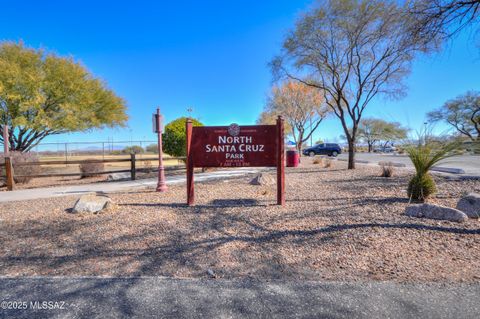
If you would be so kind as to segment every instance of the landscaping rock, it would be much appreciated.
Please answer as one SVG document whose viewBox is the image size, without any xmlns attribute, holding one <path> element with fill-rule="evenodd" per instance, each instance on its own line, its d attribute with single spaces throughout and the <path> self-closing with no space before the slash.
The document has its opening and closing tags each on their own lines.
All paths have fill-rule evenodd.
<svg viewBox="0 0 480 319">
<path fill-rule="evenodd" d="M 72 213 L 85 213 L 83 212 L 92 213 L 96 213 L 101 211 L 109 206 L 113 203 L 111 199 L 107 196 L 103 196 L 88 194 L 90 195 L 84 195 L 79 198 L 72 209 Z"/>
<path fill-rule="evenodd" d="M 456 207 L 459 210 L 465 213 L 468 217 L 473 218 L 479 218 L 480 214 L 480 194 L 474 193 L 470 193 L 459 200 Z"/>
<path fill-rule="evenodd" d="M 405 215 L 412 217 L 426 218 L 433 219 L 445 220 L 457 222 L 463 222 L 469 219 L 467 215 L 461 211 L 456 209 L 442 206 L 438 205 L 428 204 L 416 204 L 406 207 Z"/>
<path fill-rule="evenodd" d="M 271 175 L 263 173 L 259 173 L 250 183 L 250 184 L 255 185 L 267 186 L 271 186 L 276 185 L 276 179 L 271 176 Z"/>
</svg>

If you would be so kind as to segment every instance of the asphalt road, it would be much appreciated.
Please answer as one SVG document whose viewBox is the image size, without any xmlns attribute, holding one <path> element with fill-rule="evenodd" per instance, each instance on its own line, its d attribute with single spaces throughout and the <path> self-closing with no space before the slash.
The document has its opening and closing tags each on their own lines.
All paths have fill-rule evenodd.
<svg viewBox="0 0 480 319">
<path fill-rule="evenodd" d="M 443 167 L 463 169 L 466 175 L 471 175 L 480 176 L 480 155 L 464 155 L 460 156 L 456 156 L 443 160 L 436 166 Z M 404 155 L 383 154 L 375 153 L 356 153 L 356 160 L 367 161 L 375 164 L 382 161 L 389 162 L 393 162 L 403 164 L 410 168 L 414 168 L 408 156 Z M 348 154 L 344 153 L 338 156 L 339 159 L 348 159 Z"/>
<path fill-rule="evenodd" d="M 169 279 L 154 277 L 124 279 L 118 278 L 42 278 L 0 279 L 0 286 L 2 307 L 25 305 L 26 309 L 0 309 L 0 318 L 183 318 L 436 318 L 480 318 L 480 283 L 451 285 L 433 284 L 402 284 L 386 282 L 360 283 L 285 281 L 262 282 L 256 281 L 229 281 L 210 279 L 196 280 Z"/>
</svg>

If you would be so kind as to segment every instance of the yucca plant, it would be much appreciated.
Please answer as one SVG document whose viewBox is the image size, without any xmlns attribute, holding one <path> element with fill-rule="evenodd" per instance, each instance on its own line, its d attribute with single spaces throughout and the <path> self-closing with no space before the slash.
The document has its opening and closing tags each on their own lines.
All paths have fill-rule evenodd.
<svg viewBox="0 0 480 319">
<path fill-rule="evenodd" d="M 424 137 L 423 142 L 419 142 L 417 146 L 408 147 L 406 151 L 415 168 L 416 172 L 415 176 L 410 181 L 408 185 L 407 192 L 410 199 L 416 201 L 423 202 L 430 196 L 436 192 L 436 184 L 429 172 L 432 167 L 440 161 L 449 157 L 453 156 L 460 145 L 458 142 L 452 142 L 444 144 L 430 142 Z"/>
</svg>

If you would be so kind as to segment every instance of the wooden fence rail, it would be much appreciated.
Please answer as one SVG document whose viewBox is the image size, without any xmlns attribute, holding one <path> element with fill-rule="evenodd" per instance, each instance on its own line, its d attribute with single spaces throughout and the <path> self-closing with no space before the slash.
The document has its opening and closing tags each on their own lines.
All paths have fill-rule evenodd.
<svg viewBox="0 0 480 319">
<path fill-rule="evenodd" d="M 158 161 L 159 157 L 153 158 L 136 158 L 136 154 L 131 154 L 130 158 L 114 159 L 104 159 L 98 160 L 94 159 L 84 160 L 71 160 L 29 162 L 13 163 L 11 157 L 5 157 L 4 163 L 0 163 L 0 168 L 5 167 L 6 182 L 7 188 L 10 191 L 15 189 L 14 177 L 29 177 L 33 178 L 52 177 L 59 177 L 82 176 L 82 172 L 74 173 L 58 173 L 42 174 L 20 175 L 14 175 L 14 167 L 29 166 L 67 165 L 72 164 L 108 163 L 130 162 L 130 169 L 105 171 L 88 173 L 89 176 L 108 174 L 130 172 L 130 176 L 132 180 L 136 180 L 136 173 L 139 171 L 146 171 L 145 167 L 138 169 L 136 166 L 136 162 L 154 161 Z M 185 169 L 185 165 L 176 165 L 174 166 L 169 166 L 165 167 L 165 171 L 172 171 Z M 185 161 L 185 157 L 167 157 L 162 160 L 172 160 Z"/>
</svg>

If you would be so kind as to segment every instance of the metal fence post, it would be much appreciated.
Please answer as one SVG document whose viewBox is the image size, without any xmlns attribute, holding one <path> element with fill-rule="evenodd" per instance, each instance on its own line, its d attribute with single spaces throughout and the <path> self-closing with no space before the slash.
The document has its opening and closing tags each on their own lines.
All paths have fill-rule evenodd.
<svg viewBox="0 0 480 319">
<path fill-rule="evenodd" d="M 15 186 L 14 177 L 14 172 L 12 163 L 10 157 L 5 157 L 6 178 L 7 186 L 7 190 L 11 191 L 14 190 Z"/>
<path fill-rule="evenodd" d="M 131 180 L 135 180 L 136 178 L 136 155 L 135 153 L 131 153 Z"/>
</svg>

